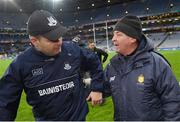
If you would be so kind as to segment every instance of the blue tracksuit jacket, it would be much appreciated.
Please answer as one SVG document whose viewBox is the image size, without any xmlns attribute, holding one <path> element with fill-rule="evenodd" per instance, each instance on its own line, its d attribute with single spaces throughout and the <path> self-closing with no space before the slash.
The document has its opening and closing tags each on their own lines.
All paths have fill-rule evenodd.
<svg viewBox="0 0 180 122">
<path fill-rule="evenodd" d="M 33 109 L 33 113 L 36 120 L 85 120 L 85 117 L 88 112 L 88 108 L 84 94 L 84 85 L 81 80 L 80 71 L 90 71 L 92 79 L 91 90 L 94 91 L 102 91 L 103 87 L 102 80 L 103 82 L 103 74 L 101 64 L 96 55 L 85 49 L 81 49 L 77 46 L 70 43 L 63 43 L 62 47 L 62 51 L 57 55 L 52 57 L 47 56 L 37 51 L 32 47 L 28 49 L 23 53 L 21 54 L 12 62 L 3 76 L 0 80 L 0 120 L 13 120 L 15 119 L 19 103 L 22 91 L 24 90 L 27 96 L 27 102 L 31 105 Z"/>
<path fill-rule="evenodd" d="M 114 105 L 114 120 L 129 121 L 140 121 L 147 120 L 145 121 L 158 120 L 180 120 L 180 89 L 178 83 L 169 66 L 165 60 L 159 55 L 153 52 L 153 48 L 149 40 L 144 36 L 141 41 L 140 45 L 137 51 L 133 55 L 125 57 L 121 55 L 117 55 L 112 58 L 109 64 L 106 69 L 106 73 L 107 82 L 105 82 L 105 93 L 111 93 Z"/>
</svg>

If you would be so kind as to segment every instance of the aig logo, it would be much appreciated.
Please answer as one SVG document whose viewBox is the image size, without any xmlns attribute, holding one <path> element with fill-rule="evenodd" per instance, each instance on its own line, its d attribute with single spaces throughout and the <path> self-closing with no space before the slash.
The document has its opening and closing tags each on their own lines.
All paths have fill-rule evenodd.
<svg viewBox="0 0 180 122">
<path fill-rule="evenodd" d="M 33 69 L 32 71 L 32 75 L 35 76 L 42 75 L 43 73 L 43 69 L 41 68 L 36 68 L 38 69 Z"/>
</svg>

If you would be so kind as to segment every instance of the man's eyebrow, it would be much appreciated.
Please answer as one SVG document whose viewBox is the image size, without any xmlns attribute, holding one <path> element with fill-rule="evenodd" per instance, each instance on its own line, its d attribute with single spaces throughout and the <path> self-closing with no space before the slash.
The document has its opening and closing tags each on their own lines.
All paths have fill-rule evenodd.
<svg viewBox="0 0 180 122">
<path fill-rule="evenodd" d="M 115 34 L 121 34 L 121 32 L 116 31 Z"/>
</svg>

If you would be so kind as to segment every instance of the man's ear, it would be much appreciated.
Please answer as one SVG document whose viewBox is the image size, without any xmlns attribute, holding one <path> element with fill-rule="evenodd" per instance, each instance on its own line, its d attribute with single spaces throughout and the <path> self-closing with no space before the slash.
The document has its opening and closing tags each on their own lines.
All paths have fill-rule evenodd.
<svg viewBox="0 0 180 122">
<path fill-rule="evenodd" d="M 137 39 L 130 37 L 129 38 L 132 43 L 136 43 L 137 41 Z"/>
<path fill-rule="evenodd" d="M 33 36 L 29 36 L 30 42 L 33 43 L 31 44 L 35 46 L 37 41 L 38 41 L 38 38 L 37 38 Z"/>
</svg>

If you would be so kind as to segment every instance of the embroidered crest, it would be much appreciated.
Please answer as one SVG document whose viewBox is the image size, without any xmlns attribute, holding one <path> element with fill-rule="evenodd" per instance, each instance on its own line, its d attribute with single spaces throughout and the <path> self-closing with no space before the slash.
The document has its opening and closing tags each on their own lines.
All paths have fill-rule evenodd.
<svg viewBox="0 0 180 122">
<path fill-rule="evenodd" d="M 70 70 L 71 68 L 70 64 L 66 63 L 64 67 L 65 70 Z"/>
<path fill-rule="evenodd" d="M 56 20 L 51 16 L 46 18 L 48 19 L 49 22 L 48 25 L 51 26 L 56 26 L 57 24 L 57 20 Z"/>
<path fill-rule="evenodd" d="M 142 74 L 141 73 L 138 77 L 138 81 L 137 79 L 138 83 L 143 84 L 144 84 L 144 75 Z"/>
</svg>

